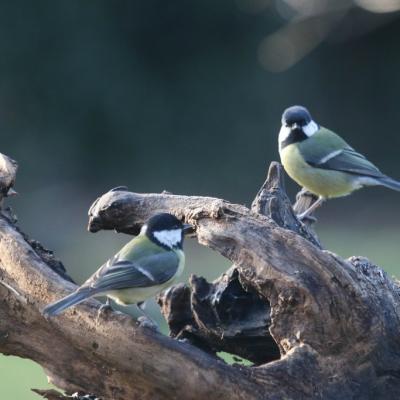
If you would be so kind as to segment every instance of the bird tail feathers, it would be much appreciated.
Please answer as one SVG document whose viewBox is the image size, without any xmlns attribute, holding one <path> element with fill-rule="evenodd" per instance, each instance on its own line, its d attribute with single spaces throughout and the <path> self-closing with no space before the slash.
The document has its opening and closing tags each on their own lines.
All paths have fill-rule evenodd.
<svg viewBox="0 0 400 400">
<path fill-rule="evenodd" d="M 66 309 L 72 306 L 80 303 L 87 298 L 91 296 L 91 294 L 88 289 L 86 290 L 82 290 L 74 292 L 67 296 L 47 306 L 43 309 L 42 314 L 46 316 L 55 316 L 59 314 Z"/>
<path fill-rule="evenodd" d="M 398 191 L 400 191 L 400 182 L 393 179 L 389 177 L 385 177 L 378 180 L 379 184 L 391 189 Z"/>
</svg>

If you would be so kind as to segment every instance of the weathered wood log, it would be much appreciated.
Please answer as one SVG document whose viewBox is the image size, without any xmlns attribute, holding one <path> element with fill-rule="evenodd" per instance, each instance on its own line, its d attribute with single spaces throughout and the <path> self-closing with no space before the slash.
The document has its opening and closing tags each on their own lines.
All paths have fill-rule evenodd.
<svg viewBox="0 0 400 400">
<path fill-rule="evenodd" d="M 360 257 L 345 261 L 320 247 L 315 234 L 296 220 L 288 202 L 281 200 L 284 193 L 279 177 L 280 167 L 274 163 L 270 176 L 251 209 L 214 198 L 170 195 L 129 193 L 126 189 L 110 191 L 95 201 L 89 212 L 89 229 L 94 232 L 105 228 L 136 234 L 142 223 L 155 212 L 171 212 L 195 226 L 197 240 L 231 260 L 235 266 L 212 285 L 194 276 L 189 285 L 174 287 L 160 298 L 164 312 L 170 320 L 171 334 L 186 340 L 178 341 L 139 326 L 128 316 L 111 312 L 96 319 L 99 302 L 89 300 L 54 319 L 47 320 L 39 313 L 44 305 L 76 287 L 56 273 L 48 259 L 34 249 L 9 220 L 0 218 L 0 284 L 0 352 L 31 358 L 43 366 L 56 385 L 70 393 L 78 390 L 93 393 L 104 399 L 251 399 L 395 399 L 400 397 L 400 289 L 380 268 Z M 250 367 L 227 365 L 212 354 L 221 348 L 247 357 L 259 366 Z"/>
</svg>

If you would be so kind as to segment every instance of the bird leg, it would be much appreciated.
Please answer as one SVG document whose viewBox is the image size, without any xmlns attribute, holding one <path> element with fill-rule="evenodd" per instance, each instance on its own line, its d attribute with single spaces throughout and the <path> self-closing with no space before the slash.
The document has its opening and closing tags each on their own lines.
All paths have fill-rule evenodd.
<svg viewBox="0 0 400 400">
<path fill-rule="evenodd" d="M 302 213 L 296 216 L 301 221 L 307 217 L 320 206 L 322 205 L 322 204 L 325 200 L 325 198 L 321 196 L 319 196 L 317 200 L 307 209 Z"/>
<path fill-rule="evenodd" d="M 107 297 L 106 299 L 106 303 L 102 304 L 99 308 L 97 314 L 96 320 L 98 321 L 100 319 L 101 315 L 107 313 L 107 312 L 111 312 L 113 311 L 113 307 L 112 307 L 110 298 Z"/>
<path fill-rule="evenodd" d="M 155 331 L 159 331 L 159 329 L 158 325 L 151 317 L 146 314 L 144 310 L 145 306 L 145 302 L 140 302 L 136 304 L 136 305 L 139 311 L 141 312 L 142 316 L 140 316 L 137 320 L 140 326 L 149 328 Z"/>
</svg>

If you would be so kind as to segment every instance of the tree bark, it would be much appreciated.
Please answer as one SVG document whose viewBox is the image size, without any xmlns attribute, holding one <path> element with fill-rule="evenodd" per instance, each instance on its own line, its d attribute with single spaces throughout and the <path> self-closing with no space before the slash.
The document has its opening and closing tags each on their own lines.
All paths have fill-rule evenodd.
<svg viewBox="0 0 400 400">
<path fill-rule="evenodd" d="M 62 265 L 36 242 L 29 241 L 7 217 L 0 218 L 0 352 L 32 359 L 42 365 L 55 384 L 70 393 L 80 391 L 93 393 L 104 399 L 333 399 L 400 399 L 400 288 L 379 268 L 360 256 L 345 260 L 322 248 L 311 226 L 298 221 L 284 191 L 281 167 L 273 162 L 267 180 L 256 197 L 251 209 L 219 199 L 204 197 L 132 193 L 123 188 L 110 191 L 96 200 L 89 211 L 89 230 L 111 229 L 136 234 L 146 219 L 157 212 L 170 212 L 195 226 L 197 240 L 231 260 L 234 264 L 228 272 L 211 284 L 194 275 L 188 285 L 177 285 L 159 297 L 159 302 L 170 326 L 172 339 L 139 325 L 129 316 L 113 312 L 97 316 L 98 301 L 89 300 L 53 319 L 46 320 L 40 312 L 45 305 L 74 289 L 75 285 L 65 279 Z M 215 351 L 224 350 L 252 360 L 254 366 L 228 365 L 215 356 Z M 306 207 L 311 198 L 303 195 L 295 208 Z"/>
</svg>

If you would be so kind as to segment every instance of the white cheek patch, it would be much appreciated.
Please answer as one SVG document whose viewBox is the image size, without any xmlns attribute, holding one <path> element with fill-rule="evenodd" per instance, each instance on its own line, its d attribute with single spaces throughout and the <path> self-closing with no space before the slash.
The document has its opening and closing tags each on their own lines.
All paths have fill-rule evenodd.
<svg viewBox="0 0 400 400">
<path fill-rule="evenodd" d="M 168 247 L 172 248 L 179 244 L 182 240 L 182 230 L 180 229 L 177 229 L 173 230 L 167 230 L 157 231 L 153 232 L 154 237 L 162 244 Z"/>
<path fill-rule="evenodd" d="M 281 143 L 285 141 L 287 139 L 291 132 L 291 128 L 287 126 L 283 125 L 282 124 L 279 134 L 278 139 L 279 143 Z"/>
<path fill-rule="evenodd" d="M 0 168 L 3 169 L 7 169 L 8 167 L 7 159 L 6 159 L 4 155 L 0 153 Z"/>
<path fill-rule="evenodd" d="M 312 120 L 310 122 L 302 128 L 303 132 L 309 137 L 316 133 L 319 129 L 319 125 Z"/>
</svg>

